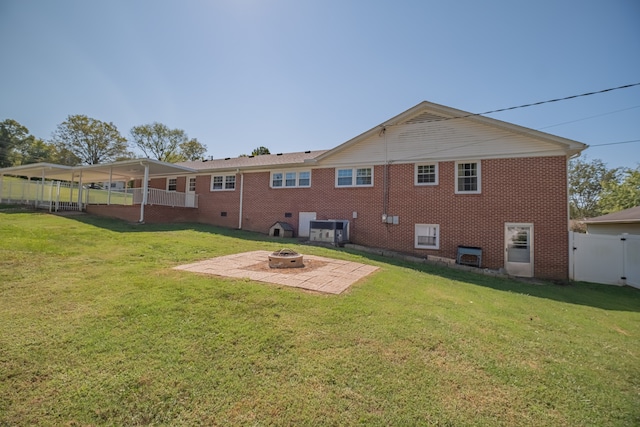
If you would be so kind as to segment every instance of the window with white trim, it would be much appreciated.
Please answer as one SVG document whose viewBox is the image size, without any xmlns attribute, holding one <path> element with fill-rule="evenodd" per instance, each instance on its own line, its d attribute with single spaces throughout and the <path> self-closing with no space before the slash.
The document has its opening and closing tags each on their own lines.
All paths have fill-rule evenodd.
<svg viewBox="0 0 640 427">
<path fill-rule="evenodd" d="M 427 164 L 415 164 L 415 185 L 438 185 L 438 163 L 429 163 Z"/>
<path fill-rule="evenodd" d="M 310 179 L 311 175 L 310 171 L 277 171 L 271 173 L 271 180 L 270 180 L 272 188 L 287 188 L 310 187 Z"/>
<path fill-rule="evenodd" d="M 456 189 L 455 193 L 466 194 L 476 194 L 481 192 L 481 166 L 480 162 L 456 162 L 455 176 L 456 180 Z"/>
<path fill-rule="evenodd" d="M 168 178 L 167 183 L 167 191 L 176 191 L 177 189 L 177 178 Z"/>
<path fill-rule="evenodd" d="M 422 249 L 439 249 L 439 224 L 415 224 L 415 248 Z"/>
<path fill-rule="evenodd" d="M 364 186 L 373 186 L 373 168 L 369 167 L 363 168 L 336 168 L 336 186 L 339 187 Z"/>
<path fill-rule="evenodd" d="M 211 182 L 211 191 L 230 191 L 235 189 L 236 175 L 213 175 Z"/>
</svg>

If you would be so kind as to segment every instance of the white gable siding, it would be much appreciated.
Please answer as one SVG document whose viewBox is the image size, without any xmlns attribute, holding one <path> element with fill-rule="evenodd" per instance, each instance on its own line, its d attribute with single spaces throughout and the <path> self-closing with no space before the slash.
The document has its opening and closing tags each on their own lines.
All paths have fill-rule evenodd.
<svg viewBox="0 0 640 427">
<path fill-rule="evenodd" d="M 538 156 L 565 155 L 565 151 L 556 143 L 552 143 L 541 139 L 464 119 L 411 123 L 385 127 L 387 132 L 377 132 L 322 160 L 321 163 L 335 165 L 383 163 L 387 160 L 394 163 L 411 162 L 425 160 L 449 160 L 481 158 L 528 157 Z"/>
</svg>

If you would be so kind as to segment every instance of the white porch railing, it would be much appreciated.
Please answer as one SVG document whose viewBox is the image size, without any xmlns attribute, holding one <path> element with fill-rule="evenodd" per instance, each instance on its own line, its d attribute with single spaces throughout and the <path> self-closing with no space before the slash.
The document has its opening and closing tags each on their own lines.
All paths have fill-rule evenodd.
<svg viewBox="0 0 640 427">
<path fill-rule="evenodd" d="M 53 211 L 66 210 L 80 210 L 79 197 L 80 190 L 82 195 L 82 205 L 92 204 L 132 206 L 142 204 L 143 188 L 107 190 L 91 188 L 79 188 L 77 183 L 54 181 L 35 181 L 5 177 L 0 180 L 0 203 L 28 205 Z M 194 193 L 184 193 L 148 188 L 147 205 L 153 205 L 194 208 L 198 208 L 198 196 Z"/>
<path fill-rule="evenodd" d="M 147 196 L 147 205 L 155 205 L 176 207 L 197 208 L 198 206 L 198 196 L 194 193 L 185 193 L 149 188 Z M 141 204 L 143 199 L 143 188 L 135 188 L 133 191 L 133 198 L 134 204 Z"/>
</svg>

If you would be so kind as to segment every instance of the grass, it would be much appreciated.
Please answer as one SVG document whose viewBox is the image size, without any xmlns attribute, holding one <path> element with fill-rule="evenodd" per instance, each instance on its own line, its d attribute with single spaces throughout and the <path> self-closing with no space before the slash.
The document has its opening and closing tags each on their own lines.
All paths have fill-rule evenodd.
<svg viewBox="0 0 640 427">
<path fill-rule="evenodd" d="M 0 213 L 0 425 L 446 425 L 627 426 L 640 424 L 640 291 L 633 289 L 581 283 L 569 286 L 535 285 L 427 266 L 422 266 L 341 250 L 302 246 L 292 239 L 283 244 L 303 253 L 346 259 L 380 266 L 381 270 L 337 297 L 255 282 L 211 277 L 172 270 L 172 266 L 222 255 L 258 249 L 276 250 L 284 245 L 257 234 L 198 225 L 136 225 L 88 216 L 67 218 L 37 213 Z"/>
</svg>

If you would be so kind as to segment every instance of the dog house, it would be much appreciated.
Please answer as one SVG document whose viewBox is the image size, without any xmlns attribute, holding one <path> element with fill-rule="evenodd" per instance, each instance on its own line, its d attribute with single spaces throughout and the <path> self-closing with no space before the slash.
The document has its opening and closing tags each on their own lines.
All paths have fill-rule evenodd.
<svg viewBox="0 0 640 427">
<path fill-rule="evenodd" d="M 269 229 L 269 236 L 276 237 L 294 237 L 294 227 L 289 224 L 285 222 L 277 222 Z"/>
</svg>

